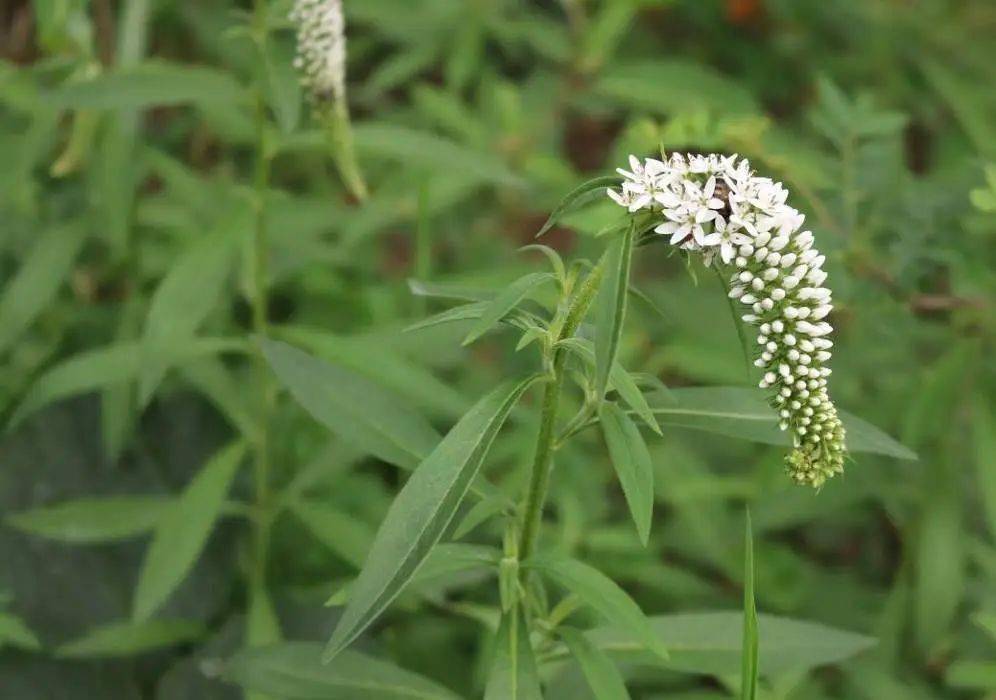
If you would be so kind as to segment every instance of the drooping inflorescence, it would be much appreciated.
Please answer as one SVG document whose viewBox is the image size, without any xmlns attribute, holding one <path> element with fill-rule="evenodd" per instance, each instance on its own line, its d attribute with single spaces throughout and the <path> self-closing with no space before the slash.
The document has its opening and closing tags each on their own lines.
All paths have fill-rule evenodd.
<svg viewBox="0 0 996 700">
<path fill-rule="evenodd" d="M 769 391 L 769 403 L 778 414 L 780 428 L 791 432 L 794 448 L 786 458 L 787 471 L 796 482 L 818 487 L 835 474 L 842 473 L 845 454 L 845 432 L 827 390 L 832 327 L 826 319 L 832 309 L 830 289 L 825 286 L 824 257 L 815 249 L 812 231 L 801 231 L 805 216 L 785 203 L 789 192 L 779 183 L 754 175 L 746 158 L 673 154 L 668 160 L 647 159 L 643 162 L 630 156 L 631 171 L 619 170 L 624 180 L 620 191 L 608 190 L 609 197 L 632 212 L 650 212 L 662 218 L 653 231 L 669 237 L 671 244 L 690 252 L 701 253 L 707 266 L 717 258 L 732 270 L 730 296 L 749 308 L 742 320 L 758 328 L 756 366 L 764 373 L 758 386 Z"/>
<path fill-rule="evenodd" d="M 327 103 L 342 104 L 345 98 L 346 48 L 342 0 L 296 0 L 289 17 L 297 26 L 297 55 L 293 64 L 302 74 L 301 81 L 308 93 L 309 98 L 314 105 L 321 107 Z"/>
</svg>

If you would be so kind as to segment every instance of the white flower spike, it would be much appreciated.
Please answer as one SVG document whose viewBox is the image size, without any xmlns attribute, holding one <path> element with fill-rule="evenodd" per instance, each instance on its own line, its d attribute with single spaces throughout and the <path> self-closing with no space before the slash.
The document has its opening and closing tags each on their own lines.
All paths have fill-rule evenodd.
<svg viewBox="0 0 996 700">
<path fill-rule="evenodd" d="M 625 179 L 619 192 L 608 190 L 611 199 L 631 212 L 645 211 L 661 216 L 655 232 L 669 237 L 670 243 L 688 252 L 701 253 L 707 266 L 716 259 L 733 268 L 730 297 L 750 308 L 743 320 L 759 329 L 758 354 L 753 364 L 763 372 L 759 387 L 769 390 L 769 402 L 779 417 L 779 428 L 792 434 L 794 449 L 786 458 L 787 471 L 797 483 L 820 487 L 827 479 L 843 471 L 843 461 L 846 454 L 845 431 L 827 391 L 832 327 L 825 319 L 832 309 L 830 289 L 824 286 L 827 275 L 821 268 L 826 258 L 814 248 L 813 233 L 801 230 L 805 216 L 787 204 L 788 192 L 780 183 L 753 174 L 746 158 L 673 154 L 667 161 L 630 158 L 631 171 L 619 170 Z"/>
<path fill-rule="evenodd" d="M 345 25 L 341 0 L 296 0 L 289 17 L 297 26 L 297 54 L 294 65 L 302 74 L 301 81 L 314 105 L 321 105 L 330 102 L 341 104 L 345 99 L 346 43 L 344 31 Z"/>
</svg>

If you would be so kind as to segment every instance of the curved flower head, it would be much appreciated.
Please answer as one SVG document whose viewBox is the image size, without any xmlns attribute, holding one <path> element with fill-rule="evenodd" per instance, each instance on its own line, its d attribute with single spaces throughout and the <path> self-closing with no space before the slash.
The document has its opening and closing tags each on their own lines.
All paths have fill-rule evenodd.
<svg viewBox="0 0 996 700">
<path fill-rule="evenodd" d="M 671 244 L 689 252 L 701 253 L 707 266 L 717 260 L 731 272 L 730 296 L 748 308 L 742 319 L 758 329 L 755 365 L 763 374 L 758 386 L 769 391 L 769 403 L 779 416 L 779 427 L 792 435 L 793 450 L 786 458 L 787 473 L 797 482 L 818 487 L 842 470 L 846 453 L 845 432 L 827 390 L 832 343 L 828 336 L 833 330 L 827 318 L 833 307 L 823 268 L 825 258 L 814 246 L 813 233 L 802 230 L 805 216 L 787 204 L 788 192 L 780 183 L 754 175 L 746 158 L 674 154 L 665 162 L 648 158 L 643 164 L 631 156 L 631 171 L 619 170 L 625 179 L 620 192 L 609 190 L 609 197 L 632 212 L 648 211 L 661 216 L 655 232 L 668 237 Z"/>
<path fill-rule="evenodd" d="M 301 81 L 314 105 L 342 103 L 345 98 L 346 43 L 344 32 L 345 24 L 341 0 L 296 0 L 289 17 L 297 26 L 297 55 L 293 64 L 302 74 Z"/>
</svg>

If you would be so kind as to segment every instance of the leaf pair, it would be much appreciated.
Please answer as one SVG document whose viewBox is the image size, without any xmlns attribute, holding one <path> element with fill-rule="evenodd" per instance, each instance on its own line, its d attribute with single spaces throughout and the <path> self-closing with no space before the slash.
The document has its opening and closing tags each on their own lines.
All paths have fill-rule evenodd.
<svg viewBox="0 0 996 700">
<path fill-rule="evenodd" d="M 537 571 L 580 599 L 608 620 L 614 621 L 631 631 L 641 644 L 661 659 L 668 659 L 668 653 L 637 604 L 614 582 L 596 569 L 580 561 L 557 555 L 533 557 L 524 565 Z M 495 651 L 484 700 L 537 700 L 542 697 L 537 666 L 525 621 L 516 605 L 503 616 L 495 641 Z M 579 664 L 596 697 L 611 700 L 622 700 L 630 698 L 621 675 L 611 659 L 582 633 L 562 626 L 557 631 Z"/>
</svg>

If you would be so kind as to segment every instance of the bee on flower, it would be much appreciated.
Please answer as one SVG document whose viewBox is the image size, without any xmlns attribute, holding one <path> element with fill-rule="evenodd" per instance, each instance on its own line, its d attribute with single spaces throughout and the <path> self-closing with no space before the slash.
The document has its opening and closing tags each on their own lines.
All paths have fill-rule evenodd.
<svg viewBox="0 0 996 700">
<path fill-rule="evenodd" d="M 845 431 L 827 391 L 832 342 L 828 337 L 833 329 L 826 319 L 833 309 L 830 289 L 825 286 L 824 258 L 814 246 L 813 233 L 802 229 L 806 217 L 787 204 L 789 194 L 782 184 L 754 174 L 748 161 L 734 156 L 673 154 L 666 160 L 630 158 L 630 170 L 618 170 L 624 179 L 619 192 L 609 188 L 608 197 L 631 212 L 649 212 L 661 218 L 654 232 L 668 237 L 670 243 L 690 253 L 700 253 L 708 266 L 718 259 L 731 273 L 729 296 L 748 308 L 742 320 L 758 329 L 755 365 L 763 373 L 758 386 L 768 391 L 769 403 L 777 413 L 780 428 L 792 435 L 793 450 L 786 458 L 787 471 L 796 482 L 817 487 L 842 470 L 846 453 Z"/>
</svg>

